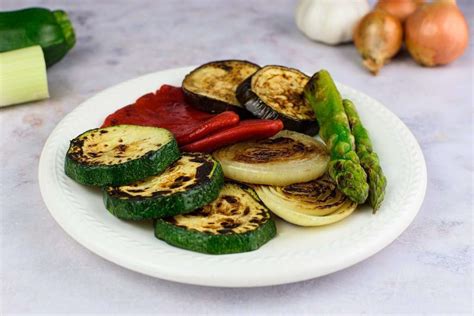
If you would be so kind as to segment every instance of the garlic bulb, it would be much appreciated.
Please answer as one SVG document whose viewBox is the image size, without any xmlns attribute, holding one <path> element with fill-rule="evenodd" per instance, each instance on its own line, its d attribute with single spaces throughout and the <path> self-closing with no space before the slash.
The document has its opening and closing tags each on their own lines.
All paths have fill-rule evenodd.
<svg viewBox="0 0 474 316">
<path fill-rule="evenodd" d="M 298 27 L 305 35 L 314 40 L 328 44 L 333 45 L 351 41 L 354 28 L 356 24 L 370 9 L 367 0 L 300 0 L 296 9 L 295 19 Z"/>
</svg>

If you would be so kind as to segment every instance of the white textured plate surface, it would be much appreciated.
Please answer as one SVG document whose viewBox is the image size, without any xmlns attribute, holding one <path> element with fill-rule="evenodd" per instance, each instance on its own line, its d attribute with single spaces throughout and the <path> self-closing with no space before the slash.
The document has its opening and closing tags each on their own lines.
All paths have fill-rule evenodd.
<svg viewBox="0 0 474 316">
<path fill-rule="evenodd" d="M 249 253 L 215 256 L 200 254 L 172 247 L 154 238 L 151 223 L 134 223 L 122 221 L 109 214 L 105 208 L 99 191 L 77 184 L 64 174 L 63 163 L 69 140 L 86 130 L 99 126 L 108 114 L 166 83 L 180 86 L 182 79 L 193 67 L 187 67 L 154 73 L 119 84 L 96 95 L 79 106 L 62 120 L 48 138 L 41 156 L 39 168 L 39 180 L 42 196 L 53 217 L 67 233 L 92 252 L 126 268 L 163 279 L 192 284 L 232 287 L 248 287 L 281 284 L 314 278 L 340 270 L 363 260 L 379 251 L 399 236 L 415 217 L 422 203 L 426 188 L 426 168 L 423 156 L 416 139 L 401 121 L 381 104 L 365 95 L 341 84 L 337 84 L 343 96 L 352 99 L 358 108 L 362 119 L 370 132 L 388 180 L 386 198 L 378 214 L 372 215 L 368 207 L 359 207 L 355 213 L 341 222 L 329 226 L 317 228 L 304 228 L 277 221 L 278 235 L 260 249 Z"/>
</svg>

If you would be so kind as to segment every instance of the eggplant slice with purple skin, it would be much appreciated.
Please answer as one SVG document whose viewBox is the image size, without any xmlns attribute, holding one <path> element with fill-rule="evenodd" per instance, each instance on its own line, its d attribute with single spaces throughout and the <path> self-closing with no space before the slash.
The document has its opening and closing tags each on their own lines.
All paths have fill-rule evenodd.
<svg viewBox="0 0 474 316">
<path fill-rule="evenodd" d="M 319 127 L 312 109 L 304 100 L 303 94 L 303 90 L 306 84 L 310 80 L 308 76 L 296 69 L 280 66 L 270 65 L 259 69 L 250 77 L 241 83 L 237 89 L 236 96 L 239 102 L 250 112 L 254 115 L 262 119 L 280 119 L 284 123 L 285 129 L 296 131 L 313 136 L 318 133 Z"/>
<path fill-rule="evenodd" d="M 200 66 L 186 75 L 182 83 L 182 87 L 186 101 L 191 105 L 200 110 L 211 113 L 220 113 L 226 111 L 234 111 L 240 115 L 248 117 L 251 116 L 239 102 L 236 97 L 236 89 L 242 82 L 258 70 L 260 67 L 253 63 L 241 60 L 224 60 L 210 62 Z"/>
</svg>

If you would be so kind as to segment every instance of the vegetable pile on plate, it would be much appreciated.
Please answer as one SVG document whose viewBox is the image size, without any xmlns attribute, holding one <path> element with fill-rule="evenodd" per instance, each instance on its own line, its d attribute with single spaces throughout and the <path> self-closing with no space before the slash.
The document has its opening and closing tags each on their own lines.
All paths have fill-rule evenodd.
<svg viewBox="0 0 474 316">
<path fill-rule="evenodd" d="M 383 200 L 386 181 L 367 132 L 361 122 L 353 103 L 342 99 L 329 73 L 322 70 L 310 77 L 295 69 L 274 65 L 262 67 L 250 62 L 237 60 L 227 60 L 207 63 L 195 69 L 185 77 L 181 88 L 164 85 L 156 92 L 144 95 L 135 102 L 107 116 L 102 127 L 86 131 L 72 140 L 65 159 L 65 173 L 80 184 L 101 187 L 106 208 L 116 217 L 126 220 L 153 220 L 155 236 L 171 245 L 194 251 L 211 254 L 226 254 L 255 250 L 276 236 L 276 226 L 271 213 L 292 224 L 303 226 L 319 226 L 334 223 L 348 217 L 358 205 L 367 201 L 376 212 Z M 314 137 L 318 133 L 323 142 Z"/>
</svg>

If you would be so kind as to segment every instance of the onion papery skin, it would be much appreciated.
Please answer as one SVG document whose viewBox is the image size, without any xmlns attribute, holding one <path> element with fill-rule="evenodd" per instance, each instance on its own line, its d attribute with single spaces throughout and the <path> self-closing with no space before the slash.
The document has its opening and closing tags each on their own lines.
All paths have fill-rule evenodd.
<svg viewBox="0 0 474 316">
<path fill-rule="evenodd" d="M 376 5 L 374 9 L 379 9 L 385 11 L 394 16 L 403 22 L 425 1 L 422 0 L 379 0 Z"/>
<path fill-rule="evenodd" d="M 402 45 L 403 33 L 402 25 L 397 18 L 382 10 L 375 10 L 366 15 L 359 23 L 354 33 L 354 43 L 359 53 L 362 57 L 364 66 L 375 75 L 376 75 L 386 62 L 387 62 L 399 51 Z"/>
<path fill-rule="evenodd" d="M 468 44 L 468 25 L 462 13 L 454 3 L 440 1 L 436 3 L 426 4 L 420 8 L 406 20 L 406 26 L 405 43 L 410 54 L 419 64 L 430 67 L 434 66 L 447 64 L 459 58 L 464 52 Z"/>
</svg>

